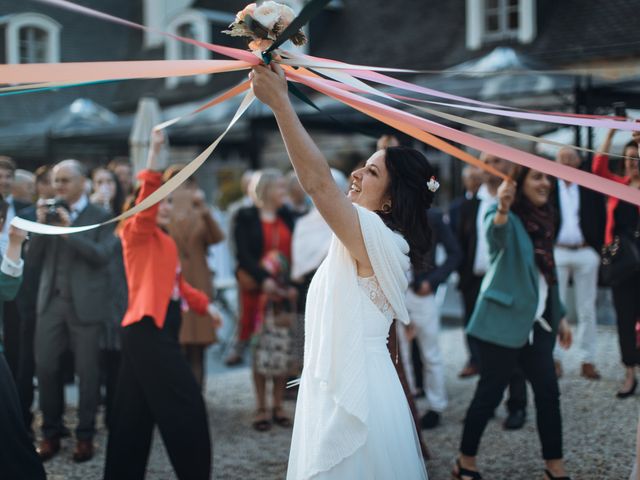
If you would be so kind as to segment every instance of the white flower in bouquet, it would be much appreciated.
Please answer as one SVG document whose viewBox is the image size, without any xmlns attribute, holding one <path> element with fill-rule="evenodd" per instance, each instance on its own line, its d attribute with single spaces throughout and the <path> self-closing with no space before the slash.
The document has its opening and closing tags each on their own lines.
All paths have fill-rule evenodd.
<svg viewBox="0 0 640 480">
<path fill-rule="evenodd" d="M 237 37 L 246 37 L 250 39 L 249 48 L 253 51 L 263 51 L 269 48 L 282 32 L 289 26 L 296 16 L 295 11 L 288 6 L 278 3 L 272 0 L 268 0 L 259 5 L 252 3 L 236 14 L 235 20 L 224 33 Z M 299 46 L 304 44 L 307 40 L 301 29 L 289 37 L 293 44 Z"/>
<path fill-rule="evenodd" d="M 264 27 L 269 30 L 273 30 L 274 26 L 278 21 L 280 17 L 280 5 L 275 2 L 270 0 L 263 3 L 255 9 L 252 16 L 254 20 L 260 23 Z"/>
</svg>

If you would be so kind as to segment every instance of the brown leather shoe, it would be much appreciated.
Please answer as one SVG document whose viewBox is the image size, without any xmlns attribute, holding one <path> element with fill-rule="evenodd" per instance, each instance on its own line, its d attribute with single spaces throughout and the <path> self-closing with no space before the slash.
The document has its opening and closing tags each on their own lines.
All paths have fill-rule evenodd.
<svg viewBox="0 0 640 480">
<path fill-rule="evenodd" d="M 556 375 L 559 380 L 563 375 L 563 370 L 561 362 L 557 360 L 554 360 L 554 363 Z"/>
<path fill-rule="evenodd" d="M 600 374 L 592 363 L 582 363 L 581 368 L 581 376 L 591 380 L 598 380 L 602 378 Z"/>
<path fill-rule="evenodd" d="M 41 441 L 37 449 L 37 452 L 40 458 L 43 462 L 48 460 L 55 456 L 59 452 L 60 448 L 60 440 L 57 436 L 53 438 L 46 438 Z"/>
<path fill-rule="evenodd" d="M 75 450 L 73 454 L 73 461 L 78 463 L 85 462 L 92 459 L 94 455 L 94 448 L 92 440 L 78 440 L 76 444 Z"/>
<path fill-rule="evenodd" d="M 467 363 L 465 366 L 459 373 L 458 376 L 460 378 L 467 378 L 472 377 L 479 374 L 479 370 L 475 365 Z"/>
</svg>

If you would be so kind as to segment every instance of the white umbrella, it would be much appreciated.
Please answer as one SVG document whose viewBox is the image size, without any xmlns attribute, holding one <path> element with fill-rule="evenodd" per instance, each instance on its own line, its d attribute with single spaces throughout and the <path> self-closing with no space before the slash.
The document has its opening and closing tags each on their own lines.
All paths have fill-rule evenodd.
<svg viewBox="0 0 640 480">
<path fill-rule="evenodd" d="M 148 153 L 150 144 L 150 136 L 152 128 L 157 124 L 161 123 L 162 119 L 160 108 L 156 98 L 148 97 L 143 97 L 139 101 L 131 133 L 129 137 L 130 153 L 130 160 L 132 164 L 135 175 L 145 168 Z M 168 155 L 168 138 L 161 153 L 161 157 Z M 165 164 L 161 161 L 165 158 L 160 158 L 160 164 Z"/>
</svg>

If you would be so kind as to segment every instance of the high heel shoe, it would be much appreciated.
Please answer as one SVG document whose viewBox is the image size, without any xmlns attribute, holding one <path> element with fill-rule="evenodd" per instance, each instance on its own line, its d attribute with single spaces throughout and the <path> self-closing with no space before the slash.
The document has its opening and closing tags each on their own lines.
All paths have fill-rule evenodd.
<svg viewBox="0 0 640 480">
<path fill-rule="evenodd" d="M 634 381 L 632 387 L 627 391 L 618 391 L 616 395 L 617 398 L 622 399 L 627 398 L 633 395 L 634 395 L 635 392 L 637 388 L 638 384 L 637 380 L 634 377 Z"/>
<path fill-rule="evenodd" d="M 482 480 L 482 477 L 479 472 L 466 469 L 461 466 L 459 459 L 457 459 L 456 462 L 457 473 L 455 469 L 452 472 L 452 478 L 455 480 L 464 480 L 463 477 L 469 478 L 473 480 Z"/>
<path fill-rule="evenodd" d="M 544 472 L 544 473 L 548 479 L 549 480 L 571 480 L 571 478 L 567 476 L 559 477 L 557 477 L 553 476 L 549 470 L 545 469 Z"/>
</svg>

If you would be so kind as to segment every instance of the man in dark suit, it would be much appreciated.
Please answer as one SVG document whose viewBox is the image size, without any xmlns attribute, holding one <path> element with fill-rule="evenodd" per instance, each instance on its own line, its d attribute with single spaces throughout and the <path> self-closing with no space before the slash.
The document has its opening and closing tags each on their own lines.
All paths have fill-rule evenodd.
<svg viewBox="0 0 640 480">
<path fill-rule="evenodd" d="M 32 427 L 33 414 L 31 409 L 34 397 L 34 389 L 33 378 L 35 374 L 35 365 L 34 342 L 36 323 L 36 307 L 38 290 L 41 271 L 41 265 L 32 261 L 29 254 L 30 243 L 26 242 L 24 249 L 24 270 L 22 284 L 15 299 L 18 309 L 20 318 L 19 355 L 17 373 L 15 380 L 25 425 L 32 438 L 34 438 Z M 38 199 L 49 199 L 55 196 L 52 179 L 51 166 L 47 165 L 38 168 L 35 172 L 36 195 Z M 17 212 L 19 217 L 36 222 L 36 205 L 32 205 Z"/>
<path fill-rule="evenodd" d="M 117 239 L 109 225 L 85 232 L 60 236 L 36 236 L 32 239 L 29 253 L 31 260 L 43 266 L 38 293 L 36 335 L 35 340 L 36 368 L 43 421 L 42 427 L 43 439 L 39 448 L 40 457 L 46 461 L 60 450 L 60 438 L 64 432 L 62 419 L 64 411 L 63 383 L 60 373 L 61 356 L 69 345 L 74 353 L 76 374 L 79 378 L 79 396 L 78 423 L 75 434 L 77 441 L 73 461 L 82 462 L 91 459 L 94 453 L 93 440 L 99 397 L 99 340 L 109 312 L 109 276 L 108 265 Z M 40 200 L 36 213 L 38 222 L 66 226 L 79 226 L 99 223 L 109 219 L 109 213 L 90 203 L 85 192 L 86 178 L 83 167 L 77 160 L 66 160 L 53 167 L 54 187 L 59 201 L 65 202 L 53 208 Z"/>
<path fill-rule="evenodd" d="M 11 220 L 16 216 L 17 212 L 29 206 L 29 204 L 15 199 L 12 194 L 15 178 L 16 164 L 11 158 L 4 156 L 0 156 L 0 193 L 8 204 L 8 208 L 5 222 L 0 232 L 0 255 L 5 254 L 9 241 L 8 233 Z M 15 300 L 4 302 L 3 310 L 4 318 L 4 322 L 2 335 L 4 339 L 5 347 L 5 356 L 10 369 L 14 378 L 17 379 L 20 352 L 19 349 L 20 321 L 18 309 Z"/>
<path fill-rule="evenodd" d="M 558 282 L 562 301 L 566 304 L 569 281 L 573 281 L 575 304 L 578 324 L 576 342 L 579 351 L 581 363 L 581 376 L 595 381 L 601 377 L 594 364 L 597 340 L 596 319 L 596 303 L 598 274 L 600 262 L 599 253 L 603 244 L 606 219 L 605 200 L 602 195 L 573 183 L 558 179 L 551 199 L 556 211 L 556 239 L 554 253 L 558 275 Z M 574 149 L 566 147 L 560 149 L 556 157 L 556 161 L 573 168 L 580 168 L 582 160 Z M 562 373 L 561 359 L 562 353 L 557 345 L 554 354 L 558 376 Z"/>
<path fill-rule="evenodd" d="M 483 172 L 484 180 L 475 197 L 462 203 L 460 207 L 457 233 L 463 256 L 459 269 L 459 288 L 463 296 L 465 328 L 467 326 L 475 307 L 482 280 L 489 266 L 488 246 L 484 234 L 484 218 L 489 208 L 497 203 L 497 190 L 503 180 L 499 177 Z M 524 376 L 518 369 L 511 380 L 509 387 L 509 397 L 507 401 L 508 416 L 503 425 L 505 429 L 518 429 L 523 426 L 526 418 L 526 384 Z M 481 360 L 473 337 L 467 336 L 467 343 L 470 355 L 468 362 L 459 375 L 462 378 L 470 377 L 479 373 L 479 365 Z M 483 153 L 480 158 L 487 164 L 506 174 L 510 172 L 512 165 L 509 161 L 495 156 Z"/>
</svg>

